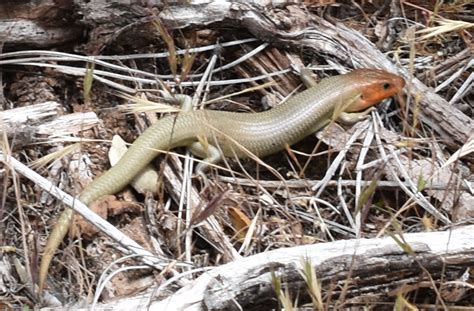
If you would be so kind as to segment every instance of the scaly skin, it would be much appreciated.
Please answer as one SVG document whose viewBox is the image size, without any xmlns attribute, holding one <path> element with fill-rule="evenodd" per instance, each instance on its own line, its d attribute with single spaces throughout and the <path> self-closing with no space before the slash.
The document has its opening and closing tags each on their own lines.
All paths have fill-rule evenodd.
<svg viewBox="0 0 474 311">
<path fill-rule="evenodd" d="M 404 87 L 405 81 L 400 77 L 380 70 L 370 69 L 360 69 L 347 74 L 324 79 L 318 84 L 298 94 L 282 104 L 268 111 L 257 113 L 240 113 L 204 110 L 181 113 L 176 116 L 165 117 L 149 128 L 137 139 L 118 163 L 87 186 L 79 196 L 81 202 L 88 205 L 102 196 L 116 193 L 122 189 L 158 154 L 158 150 L 168 150 L 181 146 L 188 146 L 198 140 L 197 136 L 206 138 L 209 143 L 220 148 L 224 156 L 244 158 L 249 156 L 249 152 L 259 157 L 271 154 L 284 149 L 286 145 L 291 145 L 322 128 L 341 112 L 351 113 L 364 110 L 397 93 Z M 40 269 L 39 286 L 42 291 L 53 255 L 66 234 L 73 215 L 73 209 L 66 209 L 60 216 L 57 224 L 49 238 L 42 259 Z"/>
</svg>

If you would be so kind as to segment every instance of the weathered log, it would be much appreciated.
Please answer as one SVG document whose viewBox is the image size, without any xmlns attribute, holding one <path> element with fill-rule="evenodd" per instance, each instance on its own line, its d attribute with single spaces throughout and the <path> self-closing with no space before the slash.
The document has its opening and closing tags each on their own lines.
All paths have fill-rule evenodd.
<svg viewBox="0 0 474 311">
<path fill-rule="evenodd" d="M 321 284 L 323 297 L 330 294 L 330 299 L 325 298 L 334 306 L 341 297 L 345 284 L 348 284 L 343 301 L 345 307 L 367 303 L 385 302 L 395 297 L 397 293 L 406 294 L 421 288 L 416 284 L 424 284 L 423 287 L 429 288 L 432 295 L 436 295 L 436 286 L 441 289 L 438 297 L 448 301 L 450 281 L 457 280 L 474 262 L 474 248 L 472 242 L 474 226 L 467 226 L 447 231 L 405 234 L 396 237 L 408 246 L 403 250 L 394 238 L 341 240 L 341 241 L 273 250 L 238 260 L 215 268 L 205 272 L 198 278 L 165 300 L 149 304 L 149 294 L 101 305 L 101 307 L 110 307 L 117 310 L 141 309 L 146 303 L 149 308 L 157 310 L 251 310 L 268 309 L 277 307 L 277 299 L 272 280 L 272 273 L 279 277 L 284 285 L 288 287 L 292 298 L 297 296 L 300 304 L 308 299 L 308 289 L 300 273 L 306 260 L 315 269 L 318 280 Z M 472 290 L 468 284 L 463 285 L 460 281 L 458 291 L 467 295 Z"/>
</svg>

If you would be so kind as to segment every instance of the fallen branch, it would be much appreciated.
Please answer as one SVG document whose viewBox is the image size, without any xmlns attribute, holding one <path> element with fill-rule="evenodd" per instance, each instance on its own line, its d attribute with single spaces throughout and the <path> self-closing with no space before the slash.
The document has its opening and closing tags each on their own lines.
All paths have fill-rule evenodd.
<svg viewBox="0 0 474 311">
<path fill-rule="evenodd" d="M 203 274 L 193 282 L 182 288 L 173 295 L 164 300 L 148 304 L 152 297 L 148 294 L 100 305 L 118 310 L 140 309 L 146 306 L 155 310 L 238 310 L 240 305 L 243 310 L 276 307 L 276 297 L 272 283 L 272 273 L 276 274 L 289 289 L 293 297 L 298 296 L 301 303 L 308 294 L 304 282 L 299 272 L 305 260 L 310 262 L 322 286 L 323 294 L 331 295 L 330 302 L 336 302 L 346 281 L 350 284 L 346 292 L 346 306 L 352 302 L 363 302 L 364 295 L 369 295 L 372 303 L 386 301 L 393 297 L 399 292 L 406 293 L 409 286 L 414 290 L 419 288 L 415 285 L 426 280 L 432 290 L 434 286 L 441 288 L 457 278 L 470 266 L 474 265 L 474 246 L 471 239 L 474 234 L 474 225 L 440 232 L 411 233 L 396 237 L 403 242 L 405 250 L 411 249 L 410 253 L 405 252 L 392 237 L 376 239 L 354 239 L 274 250 L 247 257 L 215 268 Z M 152 295 L 159 295 L 155 290 Z M 470 286 L 464 284 L 468 291 Z M 442 295 L 440 299 L 448 299 Z"/>
</svg>

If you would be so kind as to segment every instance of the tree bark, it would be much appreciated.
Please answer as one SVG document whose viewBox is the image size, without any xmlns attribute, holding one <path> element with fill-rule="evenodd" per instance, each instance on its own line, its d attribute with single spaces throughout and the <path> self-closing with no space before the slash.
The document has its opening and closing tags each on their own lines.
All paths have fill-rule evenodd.
<svg viewBox="0 0 474 311">
<path fill-rule="evenodd" d="M 78 39 L 81 35 L 81 27 L 74 22 L 74 0 L 63 0 L 59 1 L 51 0 L 27 1 L 0 1 L 0 38 L 10 49 L 17 49 L 20 47 L 39 47 L 44 48 L 58 46 Z"/>
</svg>

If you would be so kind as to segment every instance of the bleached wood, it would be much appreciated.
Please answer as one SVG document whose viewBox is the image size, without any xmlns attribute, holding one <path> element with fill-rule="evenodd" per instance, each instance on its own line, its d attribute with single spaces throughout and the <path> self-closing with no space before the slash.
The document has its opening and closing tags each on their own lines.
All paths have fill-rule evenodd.
<svg viewBox="0 0 474 311">
<path fill-rule="evenodd" d="M 14 133 L 16 134 L 27 126 L 34 126 L 45 120 L 59 115 L 61 105 L 57 102 L 51 101 L 41 103 L 28 106 L 11 109 L 3 111 L 0 111 L 0 132 L 4 131 L 9 136 Z"/>
<path fill-rule="evenodd" d="M 28 44 L 40 47 L 47 47 L 63 43 L 77 37 L 79 33 L 78 28 L 64 27 L 43 27 L 34 21 L 21 19 L 11 21 L 0 21 L 0 33 L 5 34 L 9 34 L 7 39 L 10 44 Z"/>
<path fill-rule="evenodd" d="M 67 135 L 76 133 L 90 129 L 96 126 L 100 123 L 100 120 L 95 112 L 78 112 L 76 113 L 69 114 L 58 117 L 54 120 L 49 121 L 39 125 L 35 131 L 36 133 L 45 135 L 50 136 L 52 135 L 57 136 Z"/>
<path fill-rule="evenodd" d="M 237 309 L 235 302 L 239 304 L 245 309 L 245 303 L 254 303 L 276 298 L 271 283 L 272 270 L 290 285 L 302 285 L 297 270 L 302 269 L 302 260 L 306 258 L 317 272 L 317 278 L 323 282 L 323 291 L 328 290 L 330 283 L 342 282 L 348 278 L 352 279 L 349 296 L 353 290 L 358 293 L 371 291 L 375 288 L 383 297 L 387 297 L 391 290 L 405 283 L 419 280 L 423 272 L 416 260 L 429 272 L 434 279 L 450 273 L 450 270 L 474 265 L 474 245 L 471 240 L 474 235 L 474 225 L 441 232 L 409 233 L 403 235 L 403 239 L 409 244 L 413 251 L 413 255 L 406 254 L 392 238 L 343 240 L 330 243 L 325 243 L 274 250 L 245 258 L 215 268 L 203 274 L 194 281 L 166 299 L 150 303 L 151 293 L 131 298 L 122 299 L 99 306 L 108 307 L 118 310 L 140 309 L 146 306 L 153 310 L 186 310 L 221 309 L 232 310 Z M 363 282 L 364 278 L 379 282 L 368 284 Z M 300 293 L 304 293 L 304 284 L 300 289 Z"/>
<path fill-rule="evenodd" d="M 0 112 L 0 132 L 4 131 L 8 137 L 12 136 L 21 137 L 23 136 L 30 137 L 32 132 L 34 135 L 57 136 L 62 136 L 77 133 L 91 128 L 99 124 L 100 120 L 95 112 L 75 113 L 60 116 L 61 104 L 53 101 L 50 101 L 42 103 L 11 109 Z"/>
<path fill-rule="evenodd" d="M 74 14 L 71 14 L 74 8 L 74 1 L 36 0 L 34 1 L 0 1 L 0 31 L 2 43 L 17 50 L 27 47 L 47 47 L 61 45 L 79 38 L 82 36 L 81 26 L 77 23 L 73 22 Z"/>
</svg>

